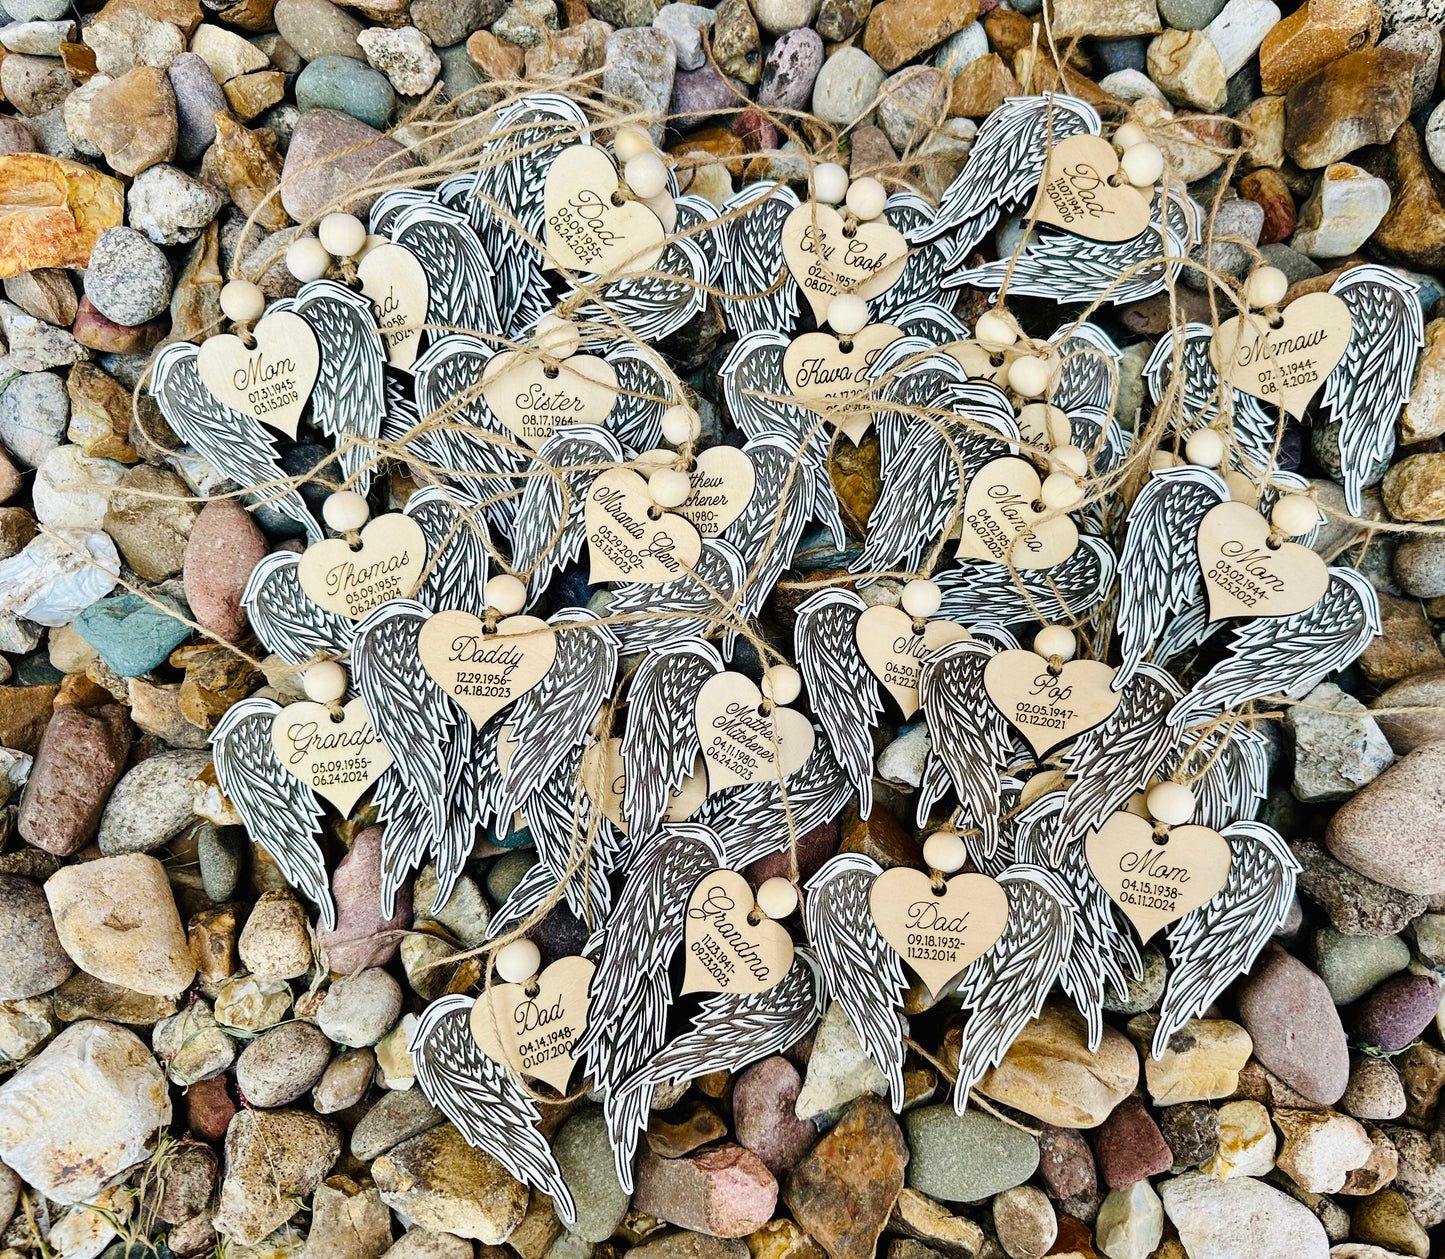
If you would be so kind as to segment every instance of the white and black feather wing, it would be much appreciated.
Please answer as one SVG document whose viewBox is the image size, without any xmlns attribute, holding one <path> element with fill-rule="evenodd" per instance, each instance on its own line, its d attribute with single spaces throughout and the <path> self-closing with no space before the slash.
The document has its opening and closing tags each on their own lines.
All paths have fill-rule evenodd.
<svg viewBox="0 0 1445 1259">
<path fill-rule="evenodd" d="M 356 626 L 350 619 L 328 611 L 313 602 L 301 589 L 297 575 L 300 556 L 294 551 L 278 550 L 265 555 L 248 577 L 240 602 L 253 629 L 266 649 L 292 665 L 304 665 L 316 655 L 343 656 L 350 648 Z"/>
<path fill-rule="evenodd" d="M 782 225 L 800 201 L 784 183 L 764 182 L 747 184 L 723 203 L 720 229 L 723 239 L 718 276 L 719 300 L 729 326 L 741 337 L 757 331 L 790 332 L 798 316 L 800 293 L 784 259 L 782 244 Z"/>
</svg>

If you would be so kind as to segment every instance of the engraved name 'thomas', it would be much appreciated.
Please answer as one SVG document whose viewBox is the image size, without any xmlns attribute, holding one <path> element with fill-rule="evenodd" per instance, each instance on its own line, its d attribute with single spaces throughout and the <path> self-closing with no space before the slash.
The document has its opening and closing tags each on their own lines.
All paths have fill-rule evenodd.
<svg viewBox="0 0 1445 1259">
<path fill-rule="evenodd" d="M 405 571 L 411 567 L 411 554 L 404 551 L 361 566 L 348 560 L 328 568 L 324 575 L 325 590 L 330 596 L 345 598 L 352 616 L 360 616 L 387 600 L 403 597 L 410 588 Z"/>
</svg>

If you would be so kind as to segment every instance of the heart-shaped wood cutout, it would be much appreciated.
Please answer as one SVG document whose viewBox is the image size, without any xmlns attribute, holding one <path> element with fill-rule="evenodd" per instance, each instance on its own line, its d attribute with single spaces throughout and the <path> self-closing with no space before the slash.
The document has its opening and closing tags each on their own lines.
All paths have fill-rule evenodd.
<svg viewBox="0 0 1445 1259">
<path fill-rule="evenodd" d="M 574 145 L 560 152 L 549 167 L 544 189 L 545 249 L 557 267 L 610 278 L 649 271 L 660 258 L 666 234 L 658 216 L 642 201 L 621 196 L 616 168 L 602 149 L 589 145 Z"/>
<path fill-rule="evenodd" d="M 912 968 L 935 995 L 970 964 L 988 951 L 1001 937 L 1007 925 L 1009 908 L 1005 889 L 991 877 L 974 873 L 958 875 L 946 881 L 942 893 L 935 892 L 929 875 L 913 868 L 895 867 L 883 872 L 874 882 L 869 893 L 869 911 L 883 939 Z"/>
<path fill-rule="evenodd" d="M 1033 209 L 1038 222 L 1056 226 L 1080 236 L 1100 242 L 1122 242 L 1138 236 L 1149 226 L 1153 190 L 1133 188 L 1120 174 L 1118 158 L 1111 143 L 1099 136 L 1085 133 L 1068 137 L 1050 150 Z M 1120 182 L 1109 182 L 1117 176 Z"/>
<path fill-rule="evenodd" d="M 1209 901 L 1226 883 L 1232 858 L 1229 842 L 1217 831 L 1197 824 L 1170 828 L 1166 843 L 1155 843 L 1153 822 L 1129 812 L 1114 812 L 1098 831 L 1089 831 L 1085 841 L 1085 857 L 1096 879 L 1135 927 L 1145 944 L 1161 929 Z"/>
<path fill-rule="evenodd" d="M 424 579 L 428 556 L 424 533 L 415 520 L 401 513 L 387 513 L 372 520 L 360 531 L 361 547 L 354 551 L 344 538 L 333 538 L 307 547 L 299 562 L 296 575 L 303 591 L 314 603 L 332 613 L 358 621 L 386 600 L 411 597 Z"/>
<path fill-rule="evenodd" d="M 1023 351 L 1016 346 L 1005 350 L 991 350 L 972 340 L 966 340 L 943 346 L 943 350 L 962 365 L 970 378 L 989 380 L 1006 389 L 1010 365 Z"/>
<path fill-rule="evenodd" d="M 971 636 L 963 626 L 947 620 L 932 620 L 925 623 L 921 633 L 915 631 L 913 618 L 899 608 L 876 604 L 865 609 L 858 619 L 855 632 L 856 643 L 863 660 L 899 705 L 905 719 L 912 717 L 919 707 L 918 684 L 923 664 L 934 651 L 949 643 L 967 639 Z"/>
<path fill-rule="evenodd" d="M 501 619 L 494 633 L 486 633 L 485 621 L 461 610 L 446 610 L 431 616 L 422 627 L 418 639 L 418 652 L 424 668 L 434 681 L 466 711 L 478 729 L 493 715 L 538 684 L 553 665 L 557 648 L 555 631 L 543 620 L 525 615 Z"/>
<path fill-rule="evenodd" d="M 1057 675 L 1050 671 L 1048 659 L 1030 650 L 1007 650 L 996 653 L 984 668 L 984 687 L 991 701 L 1040 758 L 1106 721 L 1122 700 L 1122 692 L 1110 689 L 1115 668 L 1095 660 L 1073 660 L 1065 662 Z"/>
<path fill-rule="evenodd" d="M 618 396 L 618 380 L 615 369 L 604 359 L 582 353 L 551 365 L 539 355 L 517 351 L 503 351 L 491 357 L 483 371 L 481 392 L 489 408 L 502 423 L 533 450 L 539 450 L 558 427 L 581 424 L 604 426 Z"/>
<path fill-rule="evenodd" d="M 255 345 L 248 349 L 237 335 L 223 334 L 210 337 L 200 345 L 196 370 L 203 384 L 218 401 L 295 439 L 299 420 L 318 376 L 319 350 L 314 332 L 304 318 L 288 310 L 264 316 L 253 328 Z"/>
<path fill-rule="evenodd" d="M 1277 405 L 1296 419 L 1301 418 L 1315 394 L 1347 350 L 1352 328 L 1349 309 L 1339 297 L 1326 291 L 1300 296 L 1283 309 L 1281 326 L 1272 329 L 1266 316 L 1254 313 L 1225 320 L 1210 339 L 1209 358 L 1224 383 L 1262 400 Z"/>
<path fill-rule="evenodd" d="M 763 695 L 756 685 L 743 674 L 727 671 L 713 675 L 699 691 L 695 708 L 695 725 L 706 761 L 709 796 L 731 786 L 762 781 L 775 782 L 799 770 L 812 754 L 815 736 L 812 724 L 801 712 L 785 707 L 774 707 L 766 714 L 761 711 Z"/>
<path fill-rule="evenodd" d="M 694 569 L 701 553 L 701 538 L 696 528 L 678 513 L 657 510 L 642 476 L 628 468 L 616 467 L 601 473 L 591 485 L 583 511 L 590 558 L 589 582 L 620 581 L 659 585 L 673 581 Z"/>
<path fill-rule="evenodd" d="M 684 942 L 686 961 L 682 993 L 760 993 L 778 985 L 792 965 L 794 945 L 785 927 L 756 910 L 753 889 L 744 876 L 732 870 L 716 869 L 704 877 L 692 892 L 686 913 Z"/>
<path fill-rule="evenodd" d="M 625 781 L 625 766 L 621 753 L 622 739 L 610 738 L 604 742 L 593 742 L 584 752 L 582 762 L 583 781 L 590 798 L 599 804 L 604 817 L 624 834 L 629 833 L 629 824 L 623 812 Z M 707 797 L 707 783 L 704 758 L 699 754 L 695 761 L 693 772 L 671 794 L 662 819 L 666 822 L 684 822 L 699 809 Z"/>
<path fill-rule="evenodd" d="M 589 989 L 595 966 L 586 958 L 568 955 L 549 965 L 528 983 L 495 983 L 473 1005 L 469 1021 L 471 1033 L 484 1054 L 512 1070 L 544 1082 L 564 1094 L 576 1064 L 571 1050 L 586 1029 L 589 1009 Z"/>
<path fill-rule="evenodd" d="M 679 507 L 670 509 L 691 522 L 703 538 L 720 536 L 746 509 L 756 491 L 756 472 L 750 457 L 743 450 L 730 446 L 714 446 L 695 456 L 689 476 L 691 488 L 688 498 Z M 630 465 L 646 478 L 655 470 L 676 465 L 680 456 L 674 451 L 660 448 L 641 453 Z"/>
<path fill-rule="evenodd" d="M 823 320 L 832 297 L 843 291 L 853 293 L 867 300 L 887 291 L 904 274 L 909 248 L 902 234 L 882 218 L 860 223 L 850 233 L 844 216 L 832 206 L 805 201 L 789 214 L 782 228 L 783 253 L 790 272 L 809 302 L 816 320 Z"/>
<path fill-rule="evenodd" d="M 1202 521 L 1196 543 L 1208 601 L 1210 623 L 1238 616 L 1261 617 L 1284 617 L 1314 606 L 1323 596 L 1329 584 L 1329 571 L 1324 559 L 1309 548 L 1298 543 L 1284 541 L 1273 547 L 1269 543 L 1271 527 L 1267 519 L 1248 504 L 1229 501 L 1210 509 Z"/>
<path fill-rule="evenodd" d="M 801 404 L 827 419 L 856 445 L 861 440 L 872 420 L 870 408 L 849 409 L 832 405 L 836 400 L 863 394 L 870 388 L 869 373 L 883 349 L 903 335 L 900 329 L 888 324 L 869 324 L 849 339 L 824 332 L 805 333 L 792 341 L 784 355 L 784 373 L 789 389 Z"/>
<path fill-rule="evenodd" d="M 425 269 L 413 253 L 403 246 L 386 242 L 367 251 L 356 267 L 362 294 L 372 302 L 377 324 L 385 341 L 389 366 L 409 372 L 416 359 L 428 311 L 429 285 Z"/>
<path fill-rule="evenodd" d="M 1041 480 L 1030 461 L 1014 456 L 1002 456 L 984 464 L 969 482 L 965 497 L 960 538 L 956 554 L 961 558 L 1008 563 L 1021 570 L 1053 567 L 1072 554 L 1079 544 L 1076 524 L 1065 514 L 1045 520 L 1041 518 L 1050 514 L 1040 501 Z"/>
<path fill-rule="evenodd" d="M 393 755 L 376 735 L 364 700 L 358 697 L 344 705 L 342 721 L 335 721 L 326 705 L 309 701 L 296 702 L 279 711 L 272 726 L 272 742 L 275 753 L 284 769 L 334 805 L 343 817 L 347 817 L 358 799 L 393 763 Z"/>
</svg>

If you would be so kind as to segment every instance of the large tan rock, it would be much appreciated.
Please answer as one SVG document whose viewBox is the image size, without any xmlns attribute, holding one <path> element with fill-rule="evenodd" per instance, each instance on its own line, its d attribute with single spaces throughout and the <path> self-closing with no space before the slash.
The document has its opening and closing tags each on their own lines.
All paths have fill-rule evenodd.
<svg viewBox="0 0 1445 1259">
<path fill-rule="evenodd" d="M 1106 1025 L 1098 1051 L 1089 1051 L 1085 1020 L 1072 1007 L 1052 1002 L 1045 1006 L 1039 1017 L 1026 1026 L 998 1066 L 975 1087 L 986 1096 L 1055 1126 L 1075 1129 L 1097 1127 L 1138 1084 L 1139 1056 L 1124 1034 Z"/>
<path fill-rule="evenodd" d="M 123 222 L 124 192 L 121 181 L 77 162 L 36 153 L 0 154 L 0 278 L 8 278 L 36 268 L 86 267 L 97 236 Z"/>
<path fill-rule="evenodd" d="M 400 1144 L 374 1162 L 371 1173 L 385 1203 L 396 1212 L 419 1226 L 445 1231 L 494 1245 L 506 1239 L 524 1218 L 529 1198 L 528 1188 L 513 1179 L 500 1164 L 485 1153 L 468 1145 L 458 1130 L 448 1122 Z"/>
<path fill-rule="evenodd" d="M 45 889 L 62 947 L 82 970 L 101 979 L 151 995 L 167 996 L 182 992 L 194 978 L 195 968 L 163 865 L 149 854 L 134 853 L 65 866 L 46 881 Z"/>
<path fill-rule="evenodd" d="M 1145 1081 L 1154 1105 L 1161 1106 L 1226 1097 L 1236 1090 L 1239 1072 L 1249 1059 L 1252 1043 L 1249 1033 L 1238 1024 L 1225 1019 L 1194 1019 L 1187 1022 L 1171 1039 L 1163 1055 L 1157 1061 L 1148 1053 L 1158 1021 L 1156 1016 L 1144 1015 L 1132 1019 L 1128 1025 L 1129 1034 L 1145 1055 Z"/>
<path fill-rule="evenodd" d="M 1326 844 L 1332 855 L 1352 869 L 1389 887 L 1429 896 L 1445 890 L 1445 740 L 1425 744 L 1395 764 L 1345 804 L 1333 815 L 1326 833 Z"/>
<path fill-rule="evenodd" d="M 93 1200 L 109 1180 L 148 1157 L 147 1140 L 156 1129 L 168 1125 L 173 1117 L 165 1075 L 144 1043 L 128 1030 L 109 1023 L 85 1020 L 71 1025 L 0 1088 L 0 1158 L 24 1180 L 54 1201 L 66 1204 Z"/>
</svg>

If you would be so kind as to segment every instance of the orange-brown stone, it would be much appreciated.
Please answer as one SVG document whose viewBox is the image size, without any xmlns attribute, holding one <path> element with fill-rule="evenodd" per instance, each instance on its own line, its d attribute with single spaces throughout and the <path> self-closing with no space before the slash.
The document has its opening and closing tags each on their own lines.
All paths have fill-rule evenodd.
<svg viewBox="0 0 1445 1259">
<path fill-rule="evenodd" d="M 1376 0 L 1310 0 L 1268 31 L 1259 50 L 1262 91 L 1270 95 L 1281 95 L 1341 56 L 1371 46 L 1378 38 L 1382 25 L 1382 13 Z"/>
<path fill-rule="evenodd" d="M 1389 146 L 1369 155 L 1362 164 L 1390 186 L 1391 206 L 1371 238 L 1371 251 L 1386 261 L 1421 270 L 1445 269 L 1445 180 L 1426 159 L 1418 131 L 1412 126 L 1400 127 Z"/>
<path fill-rule="evenodd" d="M 86 267 L 95 241 L 100 233 L 123 222 L 124 194 L 122 182 L 80 163 L 37 153 L 0 154 L 0 279 L 41 267 Z"/>
<path fill-rule="evenodd" d="M 265 128 L 247 129 L 229 112 L 217 112 L 215 116 L 216 139 L 203 157 L 202 174 L 207 181 L 223 186 L 238 209 L 248 216 L 254 214 L 257 225 L 269 232 L 287 227 L 291 221 L 274 192 L 280 181 L 283 166 L 274 132 Z"/>
<path fill-rule="evenodd" d="M 1008 97 L 1022 94 L 1022 89 L 1018 81 L 997 53 L 989 53 L 964 65 L 954 79 L 948 113 L 953 116 L 984 118 Z"/>
<path fill-rule="evenodd" d="M 863 48 L 884 70 L 892 72 L 976 20 L 980 9 L 976 0 L 883 0 L 871 11 L 864 32 Z"/>
</svg>

